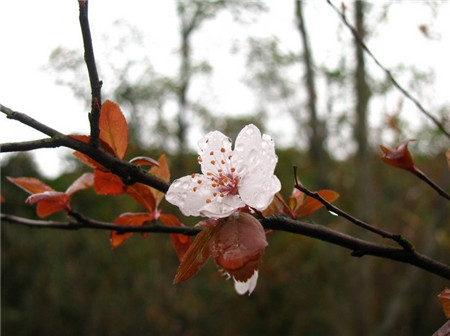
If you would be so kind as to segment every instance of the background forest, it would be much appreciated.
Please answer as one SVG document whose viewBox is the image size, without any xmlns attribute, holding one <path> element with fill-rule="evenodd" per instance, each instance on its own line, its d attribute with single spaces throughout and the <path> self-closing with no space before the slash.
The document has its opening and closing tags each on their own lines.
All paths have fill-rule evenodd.
<svg viewBox="0 0 450 336">
<path fill-rule="evenodd" d="M 449 129 L 449 101 L 436 101 L 433 95 L 436 75 L 431 68 L 421 68 L 406 60 L 398 59 L 387 68 L 379 67 L 363 48 L 363 44 L 383 46 L 380 33 L 389 22 L 390 13 L 401 8 L 407 13 L 410 3 L 402 1 L 364 2 L 291 1 L 292 30 L 299 35 L 295 45 L 282 44 L 280 35 L 252 36 L 226 46 L 232 55 L 238 55 L 246 66 L 238 76 L 241 89 L 251 93 L 250 101 L 237 102 L 238 110 L 228 115 L 214 87 L 213 74 L 230 68 L 225 58 L 213 63 L 203 57 L 214 46 L 200 45 L 197 37 L 207 31 L 209 24 L 228 16 L 231 25 L 226 28 L 239 35 L 239 27 L 251 26 L 261 16 L 271 17 L 275 4 L 261 1 L 173 1 L 173 18 L 177 23 L 177 46 L 167 63 L 172 72 L 162 73 L 153 65 L 151 48 L 146 49 L 143 36 L 147 33 L 134 27 L 132 18 L 116 23 L 108 37 L 97 41 L 109 54 L 100 56 L 99 73 L 105 85 L 102 96 L 119 103 L 131 129 L 127 159 L 141 155 L 156 158 L 163 153 L 168 154 L 172 180 L 197 169 L 195 142 L 206 132 L 217 129 L 233 138 L 244 125 L 252 122 L 274 138 L 279 159 L 276 172 L 282 183 L 282 194 L 288 198 L 294 185 L 293 166 L 297 166 L 300 181 L 311 190 L 331 189 L 341 194 L 335 205 L 357 217 L 384 229 L 405 235 L 423 253 L 446 264 L 450 264 L 449 206 L 429 186 L 403 171 L 390 167 L 380 160 L 380 143 L 390 147 L 404 139 L 418 139 L 409 145 L 416 165 L 445 190 L 450 189 L 450 177 L 445 155 L 449 140 L 437 125 Z M 311 238 L 279 232 L 269 235 L 257 289 L 251 296 L 238 296 L 210 261 L 191 281 L 174 286 L 172 281 L 179 263 L 167 234 L 151 234 L 146 240 L 135 234 L 117 249 L 110 249 L 109 232 L 92 230 L 75 231 L 40 229 L 1 223 L 1 284 L 2 334 L 7 335 L 122 335 L 126 334 L 167 335 L 431 335 L 446 321 L 436 296 L 450 283 L 441 278 L 408 265 L 371 257 L 354 258 L 348 250 Z M 22 154 L 2 156 L 1 178 L 2 212 L 30 218 L 36 218 L 34 207 L 25 205 L 26 194 L 7 181 L 5 177 L 33 176 L 41 179 L 56 190 L 65 190 L 73 180 L 88 170 L 70 154 L 64 155 L 61 172 L 56 176 L 45 175 L 45 164 L 37 163 L 38 155 Z M 61 86 L 70 87 L 75 97 L 88 108 L 90 91 L 81 47 L 74 49 L 61 45 L 49 51 L 49 61 L 45 68 Z M 92 218 L 109 222 L 123 212 L 141 211 L 141 207 L 126 196 L 99 197 L 90 189 L 73 196 L 72 206 Z M 309 27 L 317 27 L 313 13 L 319 9 L 333 14 L 337 29 L 326 33 L 341 47 L 328 56 L 320 53 Z M 337 229 L 374 242 L 381 242 L 382 238 L 355 227 L 322 209 L 304 220 Z M 407 94 L 417 97 L 431 110 L 437 122 L 433 122 L 397 88 L 390 78 L 391 73 L 405 86 Z M 415 32 L 430 44 L 439 42 L 439 30 L 419 20 Z M 431 22 L 446 4 L 438 1 L 417 1 Z M 180 216 L 185 225 L 195 225 L 199 219 Z M 359 37 L 355 40 L 342 18 L 350 23 Z M 164 201 L 161 208 L 177 214 L 177 210 Z M 50 219 L 65 220 L 64 215 L 54 215 Z M 95 35 L 95 17 L 91 17 L 92 27 Z M 8 123 L 2 119 L 2 130 Z"/>
</svg>

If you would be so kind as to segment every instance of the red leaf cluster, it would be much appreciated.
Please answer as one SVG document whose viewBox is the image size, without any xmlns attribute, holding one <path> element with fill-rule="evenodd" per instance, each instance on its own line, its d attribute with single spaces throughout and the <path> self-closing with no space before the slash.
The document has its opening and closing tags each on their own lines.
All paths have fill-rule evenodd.
<svg viewBox="0 0 450 336">
<path fill-rule="evenodd" d="M 70 210 L 70 199 L 73 194 L 79 191 L 92 187 L 93 183 L 93 174 L 89 173 L 86 173 L 82 175 L 69 186 L 65 192 L 58 192 L 54 190 L 49 186 L 38 179 L 26 177 L 19 177 L 17 178 L 7 177 L 7 179 L 32 195 L 27 198 L 26 203 L 31 204 L 37 204 L 36 212 L 39 217 L 46 217 L 54 213 L 62 210 L 66 211 Z"/>
</svg>

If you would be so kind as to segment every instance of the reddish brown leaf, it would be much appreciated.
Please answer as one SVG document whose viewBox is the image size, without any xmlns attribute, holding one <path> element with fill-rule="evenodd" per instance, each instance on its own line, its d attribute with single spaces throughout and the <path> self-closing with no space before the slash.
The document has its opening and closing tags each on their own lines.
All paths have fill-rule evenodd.
<svg viewBox="0 0 450 336">
<path fill-rule="evenodd" d="M 141 156 L 133 158 L 129 161 L 130 163 L 139 166 L 159 166 L 159 163 L 155 160 L 151 158 L 142 156 Z"/>
<path fill-rule="evenodd" d="M 128 126 L 126 120 L 121 111 L 118 105 L 108 100 L 106 100 L 102 105 L 99 123 L 100 133 L 100 139 L 106 142 L 113 150 L 116 156 L 121 159 L 125 156 L 128 144 Z"/>
<path fill-rule="evenodd" d="M 0 202 L 3 202 L 1 203 L 5 202 L 5 199 L 3 195 L 0 195 Z"/>
<path fill-rule="evenodd" d="M 211 237 L 214 232 L 214 227 L 207 227 L 197 235 L 195 239 L 186 252 L 179 266 L 173 281 L 174 285 L 189 279 L 197 273 L 207 260 L 209 257 L 209 245 Z"/>
<path fill-rule="evenodd" d="M 122 214 L 114 220 L 115 224 L 127 226 L 142 226 L 145 222 L 149 222 L 153 219 L 150 213 L 126 213 Z M 117 247 L 122 244 L 122 243 L 133 234 L 131 232 L 123 233 L 119 233 L 116 231 L 112 231 L 110 235 L 110 243 L 113 248 Z"/>
<path fill-rule="evenodd" d="M 65 193 L 70 196 L 77 192 L 81 190 L 87 189 L 92 187 L 94 183 L 94 175 L 91 173 L 84 173 L 68 187 Z"/>
<path fill-rule="evenodd" d="M 450 318 L 450 289 L 446 287 L 438 296 L 438 298 L 440 301 L 442 305 L 443 310 L 446 317 L 446 318 Z"/>
<path fill-rule="evenodd" d="M 37 215 L 42 218 L 50 215 L 59 211 L 61 211 L 66 210 L 67 204 L 67 203 L 63 201 L 63 197 L 61 197 L 61 199 L 56 198 L 51 200 L 45 200 L 41 201 L 37 204 L 36 211 Z"/>
<path fill-rule="evenodd" d="M 219 225 L 214 229 L 214 233 L 210 240 L 209 247 L 210 255 L 218 266 L 222 268 L 231 275 L 238 281 L 246 281 L 253 275 L 254 271 L 258 269 L 264 250 L 268 244 L 264 230 L 259 221 L 249 214 L 238 212 L 225 219 L 220 221 Z"/>
<path fill-rule="evenodd" d="M 102 195 L 116 195 L 125 193 L 125 186 L 120 178 L 116 175 L 109 172 L 104 172 L 98 169 L 94 169 L 94 185 L 96 193 Z"/>
<path fill-rule="evenodd" d="M 54 191 L 52 188 L 36 178 L 20 177 L 16 178 L 8 177 L 6 178 L 11 182 L 15 184 L 27 192 L 32 194 L 45 192 L 46 191 Z"/>
<path fill-rule="evenodd" d="M 75 155 L 73 156 L 75 156 L 83 163 L 89 167 L 96 169 L 101 169 L 99 170 L 107 171 L 107 170 L 104 166 L 92 159 L 88 156 L 80 152 L 76 151 L 72 153 Z"/>
<path fill-rule="evenodd" d="M 308 196 L 300 206 L 299 205 L 295 211 L 296 218 L 306 216 L 322 207 L 324 205 L 317 200 L 313 198 Z M 337 199 L 339 196 L 339 194 L 331 190 L 321 190 L 317 192 L 320 196 L 330 203 Z"/>
<path fill-rule="evenodd" d="M 414 139 L 410 139 L 401 142 L 395 146 L 396 147 L 392 150 L 381 145 L 380 146 L 381 151 L 382 149 L 383 155 L 382 160 L 387 163 L 393 166 L 408 170 L 414 172 L 415 168 L 413 160 L 411 155 L 408 149 L 408 145 L 410 141 L 415 141 Z"/>
<path fill-rule="evenodd" d="M 33 204 L 38 203 L 37 205 L 36 212 L 39 217 L 46 217 L 56 212 L 60 211 L 65 210 L 69 207 L 68 203 L 69 199 L 69 196 L 62 192 L 50 191 L 45 191 L 45 192 L 34 194 L 30 196 L 26 199 L 26 204 Z"/>
<path fill-rule="evenodd" d="M 155 212 L 156 205 L 154 196 L 151 189 L 147 186 L 140 183 L 136 183 L 126 187 L 127 194 L 131 197 L 137 202 L 143 206 L 151 213 Z"/>
<path fill-rule="evenodd" d="M 64 192 L 50 191 L 45 191 L 45 192 L 33 194 L 27 198 L 25 202 L 28 204 L 34 204 L 38 202 L 40 202 L 44 200 L 51 201 L 55 200 L 57 202 L 63 201 L 67 201 L 69 197 Z"/>
<path fill-rule="evenodd" d="M 290 214 L 291 212 L 289 207 L 286 203 L 281 194 L 279 192 L 277 193 L 276 193 L 271 203 L 267 209 L 263 211 L 263 216 L 268 216 L 278 214 Z"/>
<path fill-rule="evenodd" d="M 190 245 L 191 241 L 191 237 L 186 235 L 180 234 L 170 234 L 171 239 L 176 252 L 181 263 L 184 256 Z M 184 226 L 174 215 L 170 214 L 161 214 L 158 219 L 167 226 L 171 226 L 184 227 Z"/>
<path fill-rule="evenodd" d="M 155 166 L 151 168 L 149 172 L 164 181 L 169 182 L 170 178 L 170 173 L 167 161 L 165 154 L 163 154 L 158 158 L 158 162 L 159 166 Z M 154 189 L 151 190 L 153 190 L 156 202 L 156 205 L 159 205 L 160 201 L 164 198 L 164 193 L 163 193 L 158 190 Z"/>
</svg>

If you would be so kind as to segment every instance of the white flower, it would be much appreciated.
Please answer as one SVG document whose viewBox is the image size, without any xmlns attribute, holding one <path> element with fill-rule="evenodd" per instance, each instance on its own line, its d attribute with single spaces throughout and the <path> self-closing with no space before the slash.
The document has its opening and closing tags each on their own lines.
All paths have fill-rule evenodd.
<svg viewBox="0 0 450 336">
<path fill-rule="evenodd" d="M 267 135 L 262 135 L 257 127 L 251 124 L 244 127 L 237 137 L 234 150 L 231 149 L 231 140 L 219 131 L 212 131 L 199 141 L 198 159 L 203 174 L 194 174 L 174 180 L 165 196 L 167 201 L 179 207 L 183 215 L 202 216 L 214 218 L 221 218 L 229 216 L 238 209 L 247 205 L 252 208 L 262 211 L 270 205 L 275 193 L 281 189 L 280 180 L 273 174 L 277 161 L 275 153 L 273 140 Z"/>
</svg>

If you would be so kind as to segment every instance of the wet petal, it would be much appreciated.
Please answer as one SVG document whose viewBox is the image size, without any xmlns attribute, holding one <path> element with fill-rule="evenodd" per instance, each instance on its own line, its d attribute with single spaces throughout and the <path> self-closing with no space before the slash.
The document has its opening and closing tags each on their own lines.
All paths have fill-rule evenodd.
<svg viewBox="0 0 450 336">
<path fill-rule="evenodd" d="M 214 131 L 209 133 L 198 142 L 199 150 L 198 149 L 199 158 L 199 162 L 201 166 L 202 173 L 206 175 L 210 172 L 218 177 L 221 169 L 228 173 L 228 169 L 224 167 L 229 165 L 232 153 L 231 146 L 231 139 L 218 131 Z"/>
<path fill-rule="evenodd" d="M 254 273 L 248 280 L 244 282 L 238 281 L 234 279 L 234 283 L 235 289 L 238 294 L 242 295 L 248 292 L 249 296 L 254 290 L 256 286 L 259 274 L 257 269 Z"/>
<path fill-rule="evenodd" d="M 212 193 L 212 188 L 203 174 L 194 174 L 192 175 L 188 175 L 174 181 L 170 186 L 165 196 L 166 200 L 172 204 L 178 206 L 182 213 L 187 216 L 200 216 L 200 211 Z"/>
<path fill-rule="evenodd" d="M 232 160 L 232 164 L 236 167 L 236 171 L 238 175 L 242 176 L 252 171 L 252 169 L 262 163 L 261 161 L 262 137 L 260 131 L 255 125 L 251 124 L 244 127 L 240 132 L 237 137 L 235 144 Z"/>
<path fill-rule="evenodd" d="M 261 211 L 265 210 L 271 203 L 275 194 L 281 190 L 281 184 L 278 178 L 273 173 L 267 177 L 267 172 L 261 171 L 246 176 L 241 180 L 239 188 L 239 194 L 244 202 L 251 207 Z"/>
<path fill-rule="evenodd" d="M 183 177 L 174 181 L 171 185 L 165 197 L 168 202 L 177 206 L 184 215 L 189 216 L 201 216 L 217 218 L 227 217 L 239 208 L 245 206 L 245 204 L 238 195 L 228 195 L 224 197 L 220 197 L 215 188 L 212 187 L 210 180 L 201 174 L 194 174 L 192 175 Z"/>
</svg>

